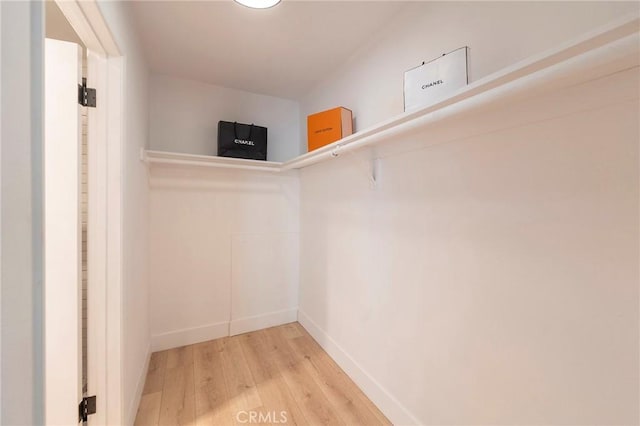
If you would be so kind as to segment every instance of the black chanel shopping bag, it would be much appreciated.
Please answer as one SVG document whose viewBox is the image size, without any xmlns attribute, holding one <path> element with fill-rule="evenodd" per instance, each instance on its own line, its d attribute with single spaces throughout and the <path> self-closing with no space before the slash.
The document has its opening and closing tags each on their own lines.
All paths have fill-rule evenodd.
<svg viewBox="0 0 640 426">
<path fill-rule="evenodd" d="M 267 160 L 267 128 L 250 124 L 244 124 L 235 122 L 219 121 L 218 130 L 218 155 L 225 157 L 242 158 L 246 159 Z"/>
</svg>

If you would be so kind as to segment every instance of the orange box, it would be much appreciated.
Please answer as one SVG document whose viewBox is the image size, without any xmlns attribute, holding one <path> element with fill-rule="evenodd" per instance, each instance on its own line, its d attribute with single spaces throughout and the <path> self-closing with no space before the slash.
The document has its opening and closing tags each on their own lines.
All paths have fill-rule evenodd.
<svg viewBox="0 0 640 426">
<path fill-rule="evenodd" d="M 323 146 L 339 140 L 353 133 L 352 116 L 352 111 L 343 107 L 338 107 L 333 109 L 314 114 L 308 116 L 307 121 L 308 143 L 308 151 L 314 150 Z"/>
</svg>

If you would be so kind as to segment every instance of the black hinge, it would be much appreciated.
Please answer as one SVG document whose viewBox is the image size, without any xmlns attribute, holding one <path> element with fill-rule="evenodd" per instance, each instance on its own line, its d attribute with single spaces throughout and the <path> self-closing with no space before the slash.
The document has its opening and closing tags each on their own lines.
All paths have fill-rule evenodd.
<svg viewBox="0 0 640 426">
<path fill-rule="evenodd" d="M 79 421 L 84 422 L 88 420 L 88 416 L 96 413 L 96 396 L 91 396 L 89 397 L 84 397 L 79 405 Z"/>
<path fill-rule="evenodd" d="M 78 84 L 78 101 L 80 105 L 90 107 L 96 107 L 96 89 L 88 88 L 86 84 L 86 78 L 82 78 L 82 85 Z"/>
</svg>

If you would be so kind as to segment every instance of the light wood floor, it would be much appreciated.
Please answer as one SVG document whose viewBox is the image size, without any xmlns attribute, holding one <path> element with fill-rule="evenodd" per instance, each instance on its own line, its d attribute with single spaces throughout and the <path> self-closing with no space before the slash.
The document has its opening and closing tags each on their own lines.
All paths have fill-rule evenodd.
<svg viewBox="0 0 640 426">
<path fill-rule="evenodd" d="M 155 353 L 152 355 L 141 402 L 137 414 L 136 425 L 160 425 L 164 426 L 185 425 L 281 424 L 294 425 L 389 425 L 387 419 L 297 322 L 281 326 Z"/>
</svg>

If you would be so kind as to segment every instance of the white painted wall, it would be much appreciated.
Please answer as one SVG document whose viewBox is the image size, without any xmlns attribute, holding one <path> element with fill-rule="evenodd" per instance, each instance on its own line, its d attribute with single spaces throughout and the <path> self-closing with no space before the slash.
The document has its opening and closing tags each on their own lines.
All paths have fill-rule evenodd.
<svg viewBox="0 0 640 426">
<path fill-rule="evenodd" d="M 638 69 L 605 79 L 448 122 L 355 155 L 362 161 L 382 155 L 379 186 L 372 190 L 362 164 L 349 155 L 301 170 L 301 256 L 300 321 L 396 424 L 638 424 L 638 281 L 638 113 Z M 428 3 L 413 3 L 375 39 L 301 101 L 301 116 L 339 104 L 354 109 L 356 131 L 402 112 L 403 70 L 465 44 L 471 48 L 471 81 L 477 79 L 639 8 L 638 3 Z"/>
<path fill-rule="evenodd" d="M 0 424 L 25 425 L 42 424 L 44 420 L 43 339 L 43 282 L 42 201 L 43 197 L 42 162 L 44 17 L 42 2 L 0 2 L 0 50 L 2 69 L 0 77 L 1 95 L 0 101 L 1 121 L 0 145 L 1 171 L 0 203 L 1 207 L 0 238 L 2 265 L 0 280 L 2 300 L 0 325 L 1 353 L 0 377 L 1 413 Z"/>
<path fill-rule="evenodd" d="M 299 156 L 299 104 L 295 101 L 186 80 L 153 74 L 150 85 L 150 137 L 151 149 L 172 152 L 207 155 L 217 155 L 217 129 L 219 120 L 255 124 L 268 128 L 268 146 L 267 159 L 271 161 L 284 161 Z"/>
<path fill-rule="evenodd" d="M 272 173 L 217 169 L 160 167 L 154 166 L 151 171 L 150 216 L 150 278 L 151 326 L 154 351 L 295 321 L 298 301 L 298 223 L 299 201 L 297 173 Z"/>
<path fill-rule="evenodd" d="M 638 304 L 639 166 L 639 72 L 638 67 L 553 93 L 540 92 L 516 104 L 495 107 L 445 122 L 392 141 L 377 150 L 382 157 L 379 185 L 372 190 L 367 177 L 349 155 L 301 170 L 301 263 L 300 320 L 395 424 L 637 424 L 639 392 Z M 366 151 L 358 154 L 364 161 L 372 154 Z"/>
<path fill-rule="evenodd" d="M 122 340 L 123 390 L 122 395 L 124 424 L 133 424 L 145 378 L 150 349 L 148 266 L 148 189 L 147 170 L 139 158 L 140 149 L 148 146 L 148 82 L 149 74 L 144 56 L 131 21 L 127 3 L 100 1 L 99 6 L 124 58 L 125 87 L 124 118 L 124 138 L 122 175 L 122 219 L 123 223 L 122 260 Z"/>
<path fill-rule="evenodd" d="M 250 172 L 168 167 L 152 169 L 149 220 L 151 334 L 154 350 L 184 345 L 266 325 L 264 318 L 284 318 L 296 305 L 296 235 L 300 219 L 300 320 L 395 423 L 455 424 L 592 423 L 637 423 L 638 293 L 637 74 L 626 73 L 508 109 L 493 110 L 389 143 L 385 148 L 380 186 L 372 191 L 361 164 L 348 156 L 302 170 L 300 177 L 301 206 L 297 210 L 297 185 L 293 177 Z M 570 3 L 415 3 L 348 62 L 301 101 L 302 136 L 306 114 L 339 105 L 353 108 L 360 129 L 402 112 L 402 72 L 420 62 L 467 43 L 471 48 L 472 81 L 635 9 L 637 4 Z M 226 89 L 153 75 L 150 112 L 151 145 L 152 149 L 214 155 L 220 98 L 227 99 Z M 505 130 L 506 117 L 539 117 Z M 451 129 L 463 129 L 467 136 L 452 138 Z M 496 127 L 480 135 L 472 129 Z"/>
<path fill-rule="evenodd" d="M 306 115 L 340 105 L 354 110 L 354 131 L 361 130 L 403 112 L 403 77 L 405 71 L 442 54 L 466 45 L 470 47 L 470 81 L 476 80 L 532 55 L 554 47 L 560 43 L 584 33 L 627 13 L 638 12 L 640 5 L 636 2 L 415 2 L 411 3 L 374 37 L 345 63 L 301 100 L 301 152 L 306 152 Z"/>
</svg>

